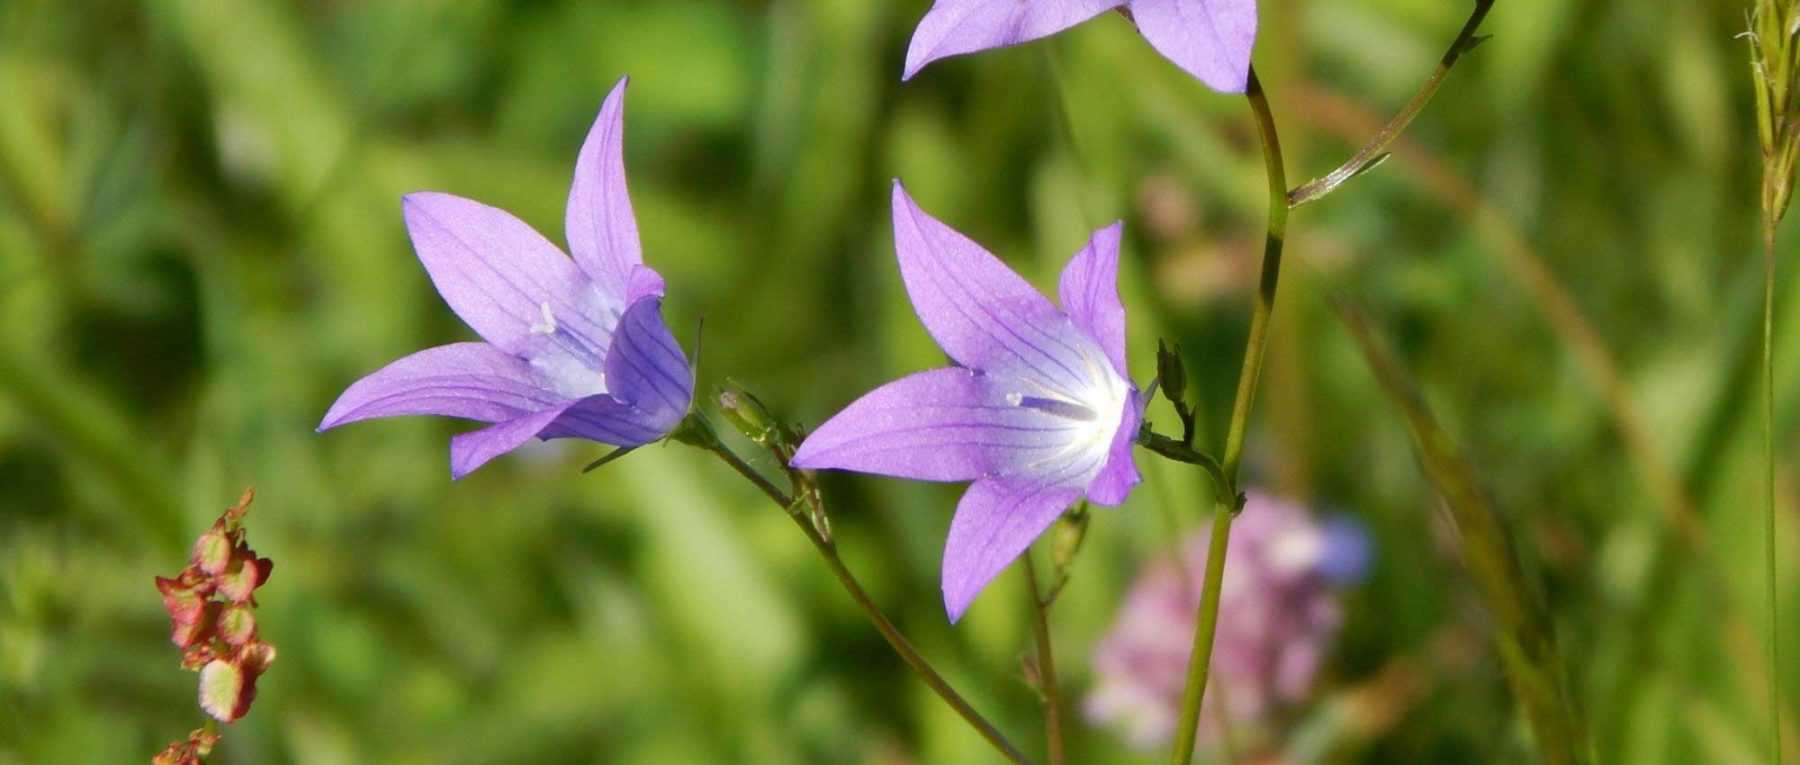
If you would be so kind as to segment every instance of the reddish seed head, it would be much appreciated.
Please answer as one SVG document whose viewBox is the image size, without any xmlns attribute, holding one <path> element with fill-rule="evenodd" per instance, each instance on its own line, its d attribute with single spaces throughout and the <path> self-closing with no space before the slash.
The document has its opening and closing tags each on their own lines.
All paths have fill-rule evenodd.
<svg viewBox="0 0 1800 765">
<path fill-rule="evenodd" d="M 270 559 L 258 557 L 245 538 L 243 520 L 254 495 L 247 489 L 236 505 L 226 510 L 196 541 L 190 553 L 189 565 L 174 577 L 156 577 L 155 583 L 171 620 L 171 640 L 182 649 L 182 668 L 200 672 L 199 704 L 206 713 L 223 722 L 233 722 L 247 713 L 255 696 L 257 679 L 275 659 L 275 649 L 258 638 L 254 592 L 269 580 L 274 565 Z M 218 740 L 219 734 L 202 729 L 192 732 L 187 740 L 172 743 L 153 758 L 153 765 L 200 765 Z"/>
</svg>

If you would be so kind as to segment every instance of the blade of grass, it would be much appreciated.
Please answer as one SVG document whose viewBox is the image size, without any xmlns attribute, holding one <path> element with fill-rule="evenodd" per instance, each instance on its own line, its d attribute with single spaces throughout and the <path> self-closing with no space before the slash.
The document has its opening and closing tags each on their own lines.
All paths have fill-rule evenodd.
<svg viewBox="0 0 1800 765">
<path fill-rule="evenodd" d="M 1769 655 L 1759 648 L 1746 609 L 1720 574 L 1719 560 L 1689 485 L 1661 451 L 1614 354 L 1565 285 L 1513 223 L 1497 212 L 1468 181 L 1426 149 L 1402 138 L 1390 147 L 1396 163 L 1435 200 L 1468 220 L 1515 282 L 1523 287 L 1603 403 L 1624 444 L 1632 466 L 1647 487 L 1671 532 L 1660 540 L 1654 560 L 1674 553 L 1686 557 L 1692 565 L 1680 569 L 1702 579 L 1702 585 L 1715 596 L 1719 610 L 1720 632 L 1737 683 L 1746 693 L 1759 692 L 1762 678 L 1770 677 Z M 1376 114 L 1338 93 L 1318 86 L 1301 87 L 1294 102 L 1308 122 L 1344 138 L 1355 138 L 1379 124 Z M 1650 564 L 1649 570 L 1671 575 L 1678 569 Z M 1648 651 L 1648 641 L 1634 642 L 1633 651 Z M 1638 613 L 1638 620 L 1649 627 L 1650 613 Z M 1783 752 L 1792 758 L 1791 746 Z"/>
<path fill-rule="evenodd" d="M 1582 763 L 1590 760 L 1581 718 L 1566 682 L 1564 666 L 1557 647 L 1553 626 L 1522 568 L 1512 538 L 1480 482 L 1474 466 L 1463 454 L 1452 437 L 1440 426 L 1404 368 L 1379 344 L 1363 314 L 1347 299 L 1333 298 L 1333 308 L 1355 341 L 1388 398 L 1405 419 L 1416 454 L 1454 522 L 1465 562 L 1486 604 L 1498 621 L 1495 642 L 1510 684 L 1534 732 L 1540 754 L 1547 763 Z"/>
</svg>

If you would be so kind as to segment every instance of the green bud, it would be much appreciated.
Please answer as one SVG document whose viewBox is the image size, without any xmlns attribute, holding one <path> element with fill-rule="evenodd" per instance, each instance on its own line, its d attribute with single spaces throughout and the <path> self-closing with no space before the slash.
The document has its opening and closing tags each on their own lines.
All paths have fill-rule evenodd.
<svg viewBox="0 0 1800 765">
<path fill-rule="evenodd" d="M 1084 541 L 1089 519 L 1085 502 L 1075 510 L 1062 516 L 1056 528 L 1053 544 L 1053 563 L 1058 571 L 1066 571 L 1073 561 Z"/>
<path fill-rule="evenodd" d="M 733 381 L 727 380 L 717 394 L 718 406 L 728 421 L 747 438 L 761 446 L 769 446 L 781 437 L 782 429 L 778 422 L 761 401 Z"/>
<path fill-rule="evenodd" d="M 1159 339 L 1158 343 L 1157 362 L 1158 377 L 1166 399 L 1179 404 L 1185 402 L 1186 382 L 1185 368 L 1180 356 L 1178 346 L 1168 347 Z"/>
</svg>

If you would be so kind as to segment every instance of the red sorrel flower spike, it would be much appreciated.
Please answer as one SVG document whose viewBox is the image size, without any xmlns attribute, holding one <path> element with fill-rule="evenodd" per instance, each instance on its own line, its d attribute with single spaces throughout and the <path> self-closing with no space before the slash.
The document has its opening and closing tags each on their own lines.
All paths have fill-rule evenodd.
<svg viewBox="0 0 1800 765">
<path fill-rule="evenodd" d="M 260 640 L 253 593 L 269 580 L 274 565 L 270 559 L 258 557 L 245 538 L 244 518 L 255 494 L 248 488 L 236 504 L 225 511 L 196 541 L 189 556 L 189 565 L 174 577 L 156 577 L 155 582 L 171 621 L 171 639 L 182 651 L 181 667 L 200 673 L 199 706 L 219 722 L 231 723 L 247 714 L 256 693 L 256 681 L 275 659 L 275 648 Z M 153 758 L 153 765 L 201 765 L 220 737 L 210 721 L 205 728 L 194 730 L 186 740 L 172 743 Z"/>
<path fill-rule="evenodd" d="M 187 740 L 174 742 L 153 758 L 152 765 L 202 765 L 201 757 L 208 755 L 221 736 L 215 731 L 203 728 L 192 731 Z"/>
</svg>

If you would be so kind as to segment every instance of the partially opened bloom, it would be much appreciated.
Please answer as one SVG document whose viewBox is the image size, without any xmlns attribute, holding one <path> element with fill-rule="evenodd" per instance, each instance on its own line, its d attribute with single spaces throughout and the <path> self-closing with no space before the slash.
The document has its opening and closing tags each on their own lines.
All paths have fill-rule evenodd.
<svg viewBox="0 0 1800 765">
<path fill-rule="evenodd" d="M 1244 91 L 1257 27 L 1256 0 L 937 0 L 917 27 L 908 50 L 903 79 L 909 79 L 931 61 L 950 56 L 1009 46 L 1049 36 L 1116 8 L 1126 12 L 1149 43 L 1165 57 L 1216 91 L 1234 93 Z"/>
<path fill-rule="evenodd" d="M 1316 521 L 1305 508 L 1250 491 L 1241 517 L 1235 523 L 1227 555 L 1209 683 L 1200 720 L 1201 738 L 1213 738 L 1222 716 L 1243 739 L 1280 709 L 1304 700 L 1343 620 L 1339 599 L 1342 586 L 1360 579 L 1370 560 L 1369 540 L 1361 527 L 1343 516 Z M 1085 702 L 1085 711 L 1095 721 L 1119 727 L 1132 745 L 1146 749 L 1164 745 L 1175 733 L 1206 564 L 1209 532 L 1203 528 L 1183 541 L 1180 563 L 1165 557 L 1148 564 L 1131 588 L 1112 626 L 1099 642 L 1092 658 L 1096 682 Z"/>
<path fill-rule="evenodd" d="M 1120 223 L 1099 230 L 1066 267 L 1060 281 L 1061 309 L 980 246 L 919 209 L 896 181 L 893 191 L 894 236 L 901 274 L 914 307 L 926 329 L 958 366 L 929 370 L 887 384 L 860 398 L 814 431 L 799 447 L 792 464 L 807 469 L 842 469 L 932 481 L 974 481 L 958 505 L 947 539 L 942 568 L 942 586 L 949 617 L 955 622 L 979 592 L 1082 495 L 1101 505 L 1119 505 L 1140 480 L 1131 451 L 1143 404 L 1126 371 L 1125 314 L 1116 286 Z"/>
<path fill-rule="evenodd" d="M 402 202 L 405 221 L 418 256 L 445 302 L 486 342 L 463 342 L 427 349 L 396 361 L 351 385 L 324 416 L 319 431 L 360 420 L 401 415 L 439 415 L 492 423 L 489 427 L 456 436 L 451 443 L 451 474 L 457 479 L 533 438 L 581 438 L 631 448 L 663 438 L 685 418 L 695 384 L 689 363 L 660 315 L 663 279 L 643 263 L 638 233 L 626 187 L 622 150 L 624 79 L 608 95 L 578 157 L 564 221 L 572 259 L 526 224 L 505 211 L 445 193 L 408 194 Z"/>
</svg>

